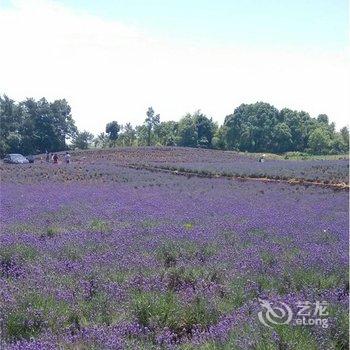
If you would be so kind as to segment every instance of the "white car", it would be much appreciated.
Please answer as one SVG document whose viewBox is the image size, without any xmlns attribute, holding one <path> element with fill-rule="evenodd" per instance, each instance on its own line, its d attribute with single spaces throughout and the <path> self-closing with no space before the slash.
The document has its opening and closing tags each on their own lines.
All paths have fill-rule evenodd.
<svg viewBox="0 0 350 350">
<path fill-rule="evenodd" d="M 25 164 L 29 163 L 28 159 L 23 156 L 24 155 L 18 154 L 8 154 L 4 157 L 3 161 L 6 163 L 15 164 Z"/>
</svg>

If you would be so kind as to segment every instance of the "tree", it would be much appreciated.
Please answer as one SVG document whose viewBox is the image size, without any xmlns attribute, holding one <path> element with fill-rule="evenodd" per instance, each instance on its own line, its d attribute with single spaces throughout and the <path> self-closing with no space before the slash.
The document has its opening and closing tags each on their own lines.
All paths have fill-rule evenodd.
<svg viewBox="0 0 350 350">
<path fill-rule="evenodd" d="M 96 138 L 93 141 L 95 147 L 103 148 L 108 147 L 109 143 L 109 140 L 108 135 L 107 135 L 103 132 L 99 134 L 98 134 Z"/>
<path fill-rule="evenodd" d="M 119 143 L 123 146 L 132 146 L 134 143 L 136 139 L 136 132 L 130 123 L 127 123 L 122 129 L 123 131 L 121 135 L 120 133 L 119 139 Z"/>
<path fill-rule="evenodd" d="M 315 127 L 317 123 L 311 119 L 308 113 L 301 111 L 302 112 L 294 111 L 286 108 L 282 109 L 280 113 L 282 121 L 287 124 L 290 130 L 292 138 L 292 144 L 289 150 L 296 151 L 305 151 L 308 145 L 308 139 L 310 134 Z"/>
<path fill-rule="evenodd" d="M 194 120 L 190 114 L 187 114 L 187 115 L 180 119 L 178 126 L 178 140 L 177 144 L 180 146 L 191 147 L 196 147 L 197 145 L 198 135 L 196 126 Z"/>
<path fill-rule="evenodd" d="M 182 146 L 193 147 L 200 147 L 211 148 L 214 134 L 217 128 L 217 126 L 214 122 L 199 111 L 196 111 L 193 115 L 189 114 L 189 113 L 180 120 L 177 126 L 177 143 Z"/>
<path fill-rule="evenodd" d="M 148 144 L 148 130 L 147 126 L 143 124 L 143 125 L 136 126 L 135 131 L 136 132 L 137 146 L 147 146 Z"/>
<path fill-rule="evenodd" d="M 340 131 L 341 136 L 343 140 L 344 144 L 346 148 L 346 152 L 348 152 L 349 148 L 349 131 L 347 127 L 343 127 Z"/>
<path fill-rule="evenodd" d="M 327 115 L 325 114 L 321 114 L 316 117 L 318 118 L 316 118 L 318 123 L 322 123 L 328 125 L 329 123 L 329 119 Z"/>
<path fill-rule="evenodd" d="M 326 129 L 321 127 L 317 127 L 310 135 L 309 140 L 309 147 L 312 153 L 317 154 L 326 154 L 329 150 L 331 142 L 331 139 Z"/>
<path fill-rule="evenodd" d="M 193 117 L 195 126 L 197 130 L 197 146 L 212 148 L 212 140 L 215 130 L 215 125 L 212 120 L 212 118 L 210 118 L 210 119 L 203 114 L 198 110 L 194 115 Z"/>
<path fill-rule="evenodd" d="M 0 94 L 0 152 L 0 156 L 4 156 L 5 153 L 12 152 L 13 149 L 10 140 L 10 134 L 12 139 L 14 134 L 19 134 L 19 130 L 21 122 L 19 113 L 18 112 L 18 107 L 13 100 L 5 95 L 2 97 Z"/>
<path fill-rule="evenodd" d="M 224 124 L 226 130 L 225 135 L 227 146 L 231 149 L 238 149 L 243 151 L 260 152 L 267 151 L 271 149 L 273 141 L 273 129 L 280 120 L 279 111 L 272 105 L 262 102 L 258 102 L 253 104 L 243 104 L 234 110 L 233 114 L 226 116 Z"/>
<path fill-rule="evenodd" d="M 56 100 L 52 103 L 49 104 L 53 126 L 54 133 L 57 137 L 59 144 L 59 149 L 66 149 L 66 139 L 72 139 L 78 131 L 74 121 L 71 114 L 71 108 L 68 103 L 64 98 L 60 100 Z"/>
<path fill-rule="evenodd" d="M 112 143 L 114 146 L 116 141 L 117 140 L 119 135 L 120 127 L 117 121 L 112 121 L 106 125 L 106 129 L 105 129 L 109 139 Z"/>
<path fill-rule="evenodd" d="M 176 144 L 177 137 L 178 133 L 178 123 L 173 121 L 166 121 L 160 123 L 155 127 L 154 132 L 155 138 L 157 143 L 161 145 L 168 146 L 175 146 Z"/>
<path fill-rule="evenodd" d="M 0 99 L 0 112 L 1 136 L 4 140 L 0 145 L 1 147 L 0 152 L 20 152 L 25 154 L 45 152 L 47 150 L 51 152 L 67 149 L 66 141 L 73 138 L 77 130 L 74 121 L 71 115 L 71 110 L 66 100 L 57 100 L 51 103 L 44 98 L 37 101 L 31 98 L 25 100 L 21 102 L 17 103 L 5 96 Z"/>
<path fill-rule="evenodd" d="M 84 149 L 88 149 L 94 138 L 93 134 L 87 131 L 82 131 L 84 132 L 78 132 L 73 139 L 72 146 L 73 148 Z"/>
<path fill-rule="evenodd" d="M 333 154 L 339 154 L 346 153 L 348 152 L 348 148 L 342 137 L 341 133 L 336 133 L 332 139 L 331 138 L 330 147 L 330 153 Z"/>
<path fill-rule="evenodd" d="M 106 125 L 106 133 L 99 134 L 93 141 L 95 147 L 108 147 L 117 145 L 128 146 L 148 146 L 156 144 L 167 146 L 206 147 L 210 148 L 238 150 L 253 152 L 281 152 L 294 151 L 323 153 L 330 152 L 337 154 L 346 153 L 349 149 L 349 132 L 347 127 L 342 128 L 340 132 L 336 132 L 335 124 L 329 121 L 329 117 L 325 114 L 321 114 L 314 118 L 304 111 L 297 111 L 286 108 L 279 111 L 272 105 L 262 102 L 250 104 L 242 104 L 236 108 L 232 114 L 226 116 L 224 124 L 220 127 L 209 118 L 198 110 L 193 114 L 187 114 L 178 122 L 172 121 L 160 122 L 160 115 L 156 115 L 152 107 L 147 108 L 145 123 L 134 128 L 128 122 L 124 127 L 113 121 Z M 7 153 L 15 153 L 31 154 L 48 151 L 53 152 L 68 149 L 67 141 L 71 140 L 74 147 L 87 148 L 92 141 L 92 136 L 88 131 L 78 132 L 71 114 L 71 108 L 65 99 L 57 100 L 50 102 L 44 98 L 37 100 L 30 98 L 20 102 L 16 102 L 5 95 L 0 96 L 0 157 Z"/>
<path fill-rule="evenodd" d="M 291 132 L 289 127 L 286 123 L 282 122 L 284 123 L 279 123 L 274 127 L 273 136 L 274 142 L 273 151 L 278 153 L 285 152 L 291 150 L 292 141 L 292 137 Z"/>
<path fill-rule="evenodd" d="M 225 139 L 225 135 L 226 131 L 224 126 L 220 126 L 222 127 L 217 128 L 214 134 L 212 141 L 213 148 L 223 150 L 227 148 L 226 142 Z"/>
<path fill-rule="evenodd" d="M 159 124 L 160 120 L 160 116 L 159 114 L 155 115 L 155 113 L 152 107 L 149 107 L 146 113 L 145 125 L 147 129 L 147 146 L 150 146 L 151 144 L 152 134 L 156 126 Z"/>
<path fill-rule="evenodd" d="M 17 132 L 9 132 L 8 136 L 7 137 L 7 146 L 10 151 L 11 149 L 11 153 L 21 153 L 22 149 L 22 136 Z"/>
</svg>

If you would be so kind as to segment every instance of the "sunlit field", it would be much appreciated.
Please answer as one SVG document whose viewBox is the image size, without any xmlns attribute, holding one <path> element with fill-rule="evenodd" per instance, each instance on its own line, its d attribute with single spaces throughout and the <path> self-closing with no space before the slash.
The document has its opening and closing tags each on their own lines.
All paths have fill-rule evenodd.
<svg viewBox="0 0 350 350">
<path fill-rule="evenodd" d="M 178 148 L 130 149 L 72 152 L 72 163 L 55 165 L 38 160 L 34 164 L 16 165 L 1 164 L 0 303 L 0 349 L 187 349 L 215 350 L 254 349 L 267 350 L 348 349 L 348 160 L 296 160 L 268 159 L 260 164 L 257 156 L 227 152 Z M 268 325 L 261 321 L 262 299 L 272 304 L 290 306 L 291 319 L 283 320 L 279 313 Z M 313 306 L 303 325 L 298 323 L 300 302 Z M 326 305 L 323 314 L 316 315 L 315 305 Z M 318 325 L 309 321 L 316 318 L 323 320 Z"/>
</svg>

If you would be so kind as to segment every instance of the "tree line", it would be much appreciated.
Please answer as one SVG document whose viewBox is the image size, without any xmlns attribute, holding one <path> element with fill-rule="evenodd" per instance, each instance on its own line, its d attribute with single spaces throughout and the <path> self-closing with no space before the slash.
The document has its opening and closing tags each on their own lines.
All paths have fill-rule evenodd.
<svg viewBox="0 0 350 350">
<path fill-rule="evenodd" d="M 154 145 L 211 148 L 225 150 L 280 153 L 295 151 L 316 154 L 340 154 L 347 153 L 349 148 L 349 132 L 347 127 L 343 127 L 338 133 L 334 123 L 330 122 L 327 115 L 321 114 L 314 118 L 304 111 L 296 111 L 286 108 L 279 110 L 268 103 L 260 102 L 249 104 L 242 104 L 225 118 L 223 125 L 219 125 L 200 111 L 183 116 L 179 121 L 160 121 L 160 115 L 156 113 L 152 107 L 148 108 L 145 119 L 143 124 L 134 127 L 129 123 L 122 125 L 115 121 L 110 122 L 105 126 L 105 131 L 96 136 L 87 131 L 79 131 L 76 126 L 71 114 L 71 108 L 65 99 L 49 102 L 44 98 L 37 101 L 31 98 L 17 103 L 5 95 L 0 97 L 0 154 L 11 153 L 35 154 L 47 151 L 52 152 L 78 148 L 83 149 L 92 147 L 103 148 L 119 146 L 150 146 Z"/>
</svg>

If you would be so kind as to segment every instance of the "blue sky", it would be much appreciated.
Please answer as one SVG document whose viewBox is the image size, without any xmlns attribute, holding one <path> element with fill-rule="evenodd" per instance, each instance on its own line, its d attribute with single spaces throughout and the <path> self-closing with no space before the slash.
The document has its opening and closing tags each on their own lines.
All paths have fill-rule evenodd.
<svg viewBox="0 0 350 350">
<path fill-rule="evenodd" d="M 276 47 L 283 47 L 310 46 L 316 48 L 338 49 L 346 46 L 349 41 L 349 13 L 347 0 L 56 0 L 68 7 L 84 11 L 108 20 L 115 20 L 142 28 L 152 34 L 159 36 L 166 36 L 176 40 L 196 41 L 201 43 L 212 42 L 219 44 L 239 43 L 245 45 L 266 45 Z M 11 6 L 12 0 L 0 0 L 0 6 Z"/>
<path fill-rule="evenodd" d="M 106 123 L 114 119 L 123 124 L 130 122 L 134 125 L 143 122 L 147 108 L 151 105 L 161 116 L 161 120 L 176 120 L 199 109 L 219 123 L 241 103 L 268 102 L 280 109 L 285 107 L 308 112 L 313 117 L 325 112 L 340 127 L 347 124 L 350 113 L 350 93 L 348 1 L 341 0 L 115 0 L 0 0 L 0 33 L 6 33 L 2 38 L 2 47 L 6 48 L 6 55 L 0 55 L 0 66 L 8 68 L 1 71 L 0 91 L 19 101 L 27 97 L 54 99 L 66 97 L 72 108 L 73 116 L 79 128 L 97 133 L 103 131 Z"/>
<path fill-rule="evenodd" d="M 186 40 L 204 42 L 210 41 L 217 44 L 238 43 L 245 45 L 255 45 L 280 47 L 311 46 L 317 48 L 335 48 L 344 47 L 349 41 L 348 22 L 348 0 L 342 0 L 181 0 L 73 0 L 60 0 L 60 2 L 68 6 L 87 11 L 92 14 L 103 17 L 107 19 L 116 20 L 141 27 L 156 35 L 164 35 L 179 40 Z"/>
</svg>

